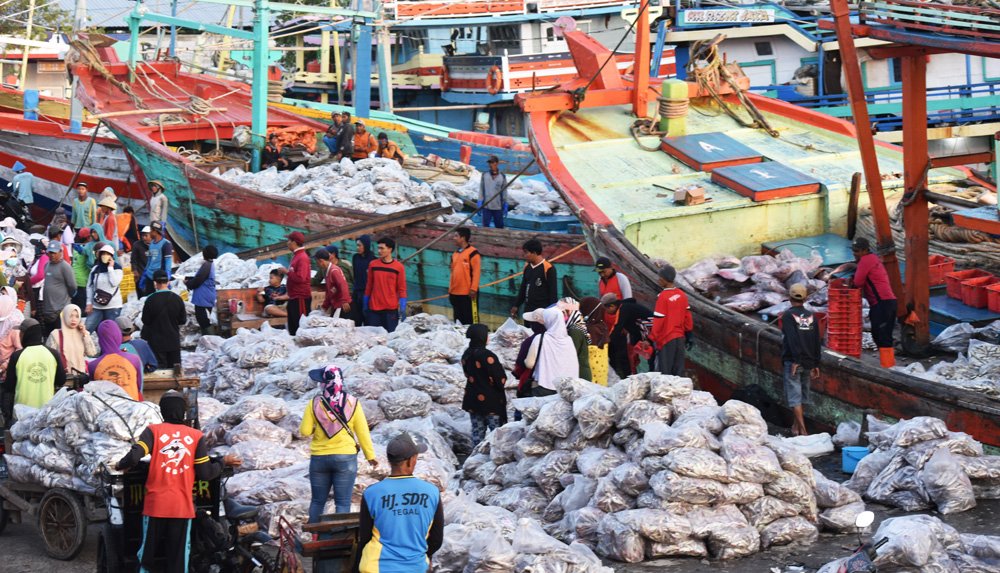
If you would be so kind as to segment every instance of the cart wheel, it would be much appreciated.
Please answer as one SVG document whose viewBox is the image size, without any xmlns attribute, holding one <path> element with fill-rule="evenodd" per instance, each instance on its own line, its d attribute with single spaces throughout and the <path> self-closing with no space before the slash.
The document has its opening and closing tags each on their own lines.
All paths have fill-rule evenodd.
<svg viewBox="0 0 1000 573">
<path fill-rule="evenodd" d="M 49 491 L 43 496 L 38 509 L 38 527 L 43 539 L 45 553 L 52 558 L 60 560 L 71 560 L 79 553 L 85 540 L 88 522 L 83 509 L 76 495 L 64 489 L 58 488 Z"/>
<path fill-rule="evenodd" d="M 116 530 L 111 524 L 105 523 L 99 535 L 97 551 L 97 573 L 120 573 L 122 570 L 118 539 L 123 533 L 120 529 Z"/>
<path fill-rule="evenodd" d="M 250 567 L 246 570 L 250 573 L 279 573 L 275 558 L 262 548 L 258 548 L 251 551 L 253 558 L 260 562 L 261 566 L 257 567 L 250 563 Z"/>
</svg>

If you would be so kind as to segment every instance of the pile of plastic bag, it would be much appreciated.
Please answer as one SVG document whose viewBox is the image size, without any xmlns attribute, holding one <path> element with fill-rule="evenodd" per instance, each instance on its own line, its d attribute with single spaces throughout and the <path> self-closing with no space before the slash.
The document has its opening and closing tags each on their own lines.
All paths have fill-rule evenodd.
<svg viewBox="0 0 1000 573">
<path fill-rule="evenodd" d="M 217 289 L 230 289 L 261 288 L 267 285 L 270 271 L 276 268 L 281 268 L 280 264 L 268 263 L 258 266 L 255 260 L 243 260 L 232 253 L 224 253 L 214 261 Z M 197 253 L 178 266 L 174 273 L 175 278 L 195 276 L 204 261 L 202 254 Z"/>
<path fill-rule="evenodd" d="M 942 360 L 928 367 L 918 362 L 895 368 L 916 377 L 969 390 L 994 399 L 1000 399 L 1000 321 L 996 321 L 978 329 L 967 323 L 960 323 L 947 327 L 932 341 L 932 345 L 939 350 L 959 354 L 955 361 Z"/>
<path fill-rule="evenodd" d="M 461 489 L 483 504 L 502 507 L 518 516 L 541 519 L 547 532 L 566 543 L 581 542 L 605 557 L 630 563 L 664 556 L 694 556 L 727 559 L 746 556 L 775 545 L 815 541 L 820 526 L 837 531 L 849 530 L 864 505 L 859 495 L 815 472 L 808 458 L 779 439 L 770 436 L 758 409 L 733 399 L 720 407 L 710 393 L 693 390 L 690 379 L 651 373 L 632 376 L 609 388 L 572 378 L 561 379 L 557 396 L 513 400 L 513 406 L 522 412 L 523 420 L 497 429 L 469 456 L 462 469 Z"/>
<path fill-rule="evenodd" d="M 786 248 L 776 256 L 766 255 L 755 255 L 738 258 L 731 256 L 708 258 L 697 262 L 680 272 L 681 278 L 697 290 L 711 297 L 720 296 L 723 305 L 740 312 L 756 312 L 776 317 L 789 308 L 788 289 L 794 284 L 804 284 L 809 294 L 805 304 L 813 311 L 824 311 L 828 298 L 828 282 L 831 276 L 831 270 L 822 266 L 822 258 L 815 250 L 809 258 L 798 257 Z"/>
<path fill-rule="evenodd" d="M 479 200 L 480 173 L 474 173 L 467 183 L 460 185 L 445 181 L 430 182 L 416 182 L 395 160 L 372 158 L 352 162 L 345 158 L 339 163 L 327 163 L 308 169 L 304 164 L 291 171 L 279 171 L 273 167 L 255 174 L 232 168 L 218 175 L 222 178 L 255 191 L 322 205 L 379 214 L 389 214 L 429 203 L 438 203 L 460 212 L 468 201 L 473 204 Z M 508 202 L 512 212 L 538 215 L 569 214 L 568 208 L 555 191 L 544 182 L 532 179 L 518 179 L 507 190 Z"/>
<path fill-rule="evenodd" d="M 1000 499 L 1000 456 L 984 455 L 982 445 L 965 433 L 949 431 L 943 420 L 931 417 L 916 417 L 867 434 L 872 452 L 859 461 L 852 477 L 844 485 L 872 501 L 910 511 L 935 508 L 943 514 L 961 512 L 975 507 L 977 499 Z"/>
<path fill-rule="evenodd" d="M 158 405 L 147 402 L 135 402 L 118 386 L 108 381 L 91 381 L 81 393 L 62 388 L 41 410 L 21 405 L 15 405 L 15 422 L 10 430 L 13 441 L 12 449 L 5 456 L 11 479 L 20 482 L 41 484 L 46 487 L 61 487 L 89 493 L 100 486 L 99 471 L 104 465 L 110 472 L 121 458 L 129 452 L 133 438 L 137 438 L 148 425 L 162 421 Z"/>
<path fill-rule="evenodd" d="M 1000 570 L 1000 536 L 961 534 L 953 527 L 932 516 L 926 515 L 912 515 L 887 519 L 880 526 L 872 538 L 874 543 L 884 539 L 889 540 L 878 549 L 874 563 L 879 571 L 890 570 L 918 570 L 925 573 L 950 572 L 984 572 Z M 842 558 L 825 565 L 817 573 L 837 573 L 849 558 Z"/>
</svg>

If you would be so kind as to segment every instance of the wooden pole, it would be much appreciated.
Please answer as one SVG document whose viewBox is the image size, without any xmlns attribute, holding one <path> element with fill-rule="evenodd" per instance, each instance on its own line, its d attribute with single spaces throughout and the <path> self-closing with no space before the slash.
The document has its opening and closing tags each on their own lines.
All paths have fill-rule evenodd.
<svg viewBox="0 0 1000 573">
<path fill-rule="evenodd" d="M 905 304 L 900 316 L 906 316 L 908 308 L 914 311 L 919 322 L 914 325 L 914 342 L 918 351 L 927 348 L 930 342 L 929 327 L 929 255 L 928 202 L 924 194 L 929 160 L 927 133 L 926 73 L 927 65 L 926 57 L 918 55 L 902 57 L 903 99 L 902 103 L 905 189 L 903 214 L 905 234 L 906 276 Z"/>
<path fill-rule="evenodd" d="M 640 4 L 637 16 L 635 48 L 635 59 L 633 67 L 634 85 L 634 91 L 632 99 L 632 114 L 639 118 L 645 118 L 648 114 L 648 96 L 650 61 L 649 11 L 648 6 L 650 0 L 646 0 Z"/>
<path fill-rule="evenodd" d="M 23 90 L 27 89 L 26 82 L 30 47 L 26 44 L 22 46 L 22 61 L 19 76 L 19 89 Z M 29 7 L 26 31 L 26 39 L 31 40 L 33 28 L 33 17 L 35 6 L 35 0 L 30 0 Z"/>
</svg>

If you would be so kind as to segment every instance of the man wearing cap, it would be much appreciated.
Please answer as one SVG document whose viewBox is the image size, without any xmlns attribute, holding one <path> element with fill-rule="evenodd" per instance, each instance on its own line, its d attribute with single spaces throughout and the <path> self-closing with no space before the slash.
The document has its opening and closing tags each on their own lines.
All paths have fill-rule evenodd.
<svg viewBox="0 0 1000 573">
<path fill-rule="evenodd" d="M 304 248 L 305 239 L 303 233 L 295 231 L 287 235 L 287 247 L 293 253 L 286 280 L 287 294 L 288 298 L 287 309 L 288 314 L 287 327 L 289 334 L 295 335 L 299 327 L 301 316 L 308 315 L 311 309 L 311 294 L 310 277 L 312 272 L 309 255 Z"/>
<path fill-rule="evenodd" d="M 153 290 L 153 274 L 157 271 L 164 271 L 169 282 L 171 277 L 173 258 L 173 246 L 163 235 L 163 229 L 162 222 L 156 221 L 150 225 L 151 240 L 148 250 L 147 263 L 139 286 L 144 296 L 150 294 Z"/>
<path fill-rule="evenodd" d="M 794 420 L 792 428 L 793 436 L 808 435 L 804 419 L 803 404 L 810 404 L 810 381 L 818 379 L 820 359 L 820 335 L 818 323 L 813 313 L 803 305 L 808 293 L 805 284 L 795 283 L 789 289 L 791 307 L 781 315 L 783 376 L 784 390 L 787 406 L 792 409 Z"/>
<path fill-rule="evenodd" d="M 152 193 L 150 201 L 150 222 L 161 222 L 161 228 L 165 228 L 167 221 L 169 205 L 169 201 L 164 192 L 164 186 L 162 182 L 158 180 L 149 182 L 149 188 Z"/>
<path fill-rule="evenodd" d="M 676 270 L 670 265 L 665 265 L 658 270 L 658 282 L 663 289 L 658 296 L 653 315 L 653 323 L 650 340 L 657 351 L 657 365 L 660 373 L 681 376 L 684 370 L 685 351 L 693 343 L 693 321 L 686 294 L 674 285 Z"/>
<path fill-rule="evenodd" d="M 459 227 L 454 234 L 454 240 L 458 249 L 452 255 L 450 280 L 448 293 L 450 302 L 453 308 L 455 320 L 466 325 L 471 325 L 478 322 L 477 298 L 481 279 L 481 256 L 477 249 L 470 244 L 471 230 L 466 227 Z"/>
<path fill-rule="evenodd" d="M 330 245 L 325 248 L 330 255 L 331 264 L 339 266 L 349 286 L 354 284 L 354 275 L 352 266 L 349 262 L 339 258 L 339 248 L 335 245 Z"/>
<path fill-rule="evenodd" d="M 148 296 L 143 304 L 141 337 L 148 342 L 161 368 L 171 368 L 181 362 L 180 329 L 187 321 L 186 307 L 180 296 L 168 289 L 169 279 L 165 271 L 157 270 L 152 276 L 156 291 Z"/>
<path fill-rule="evenodd" d="M 338 135 L 337 148 L 337 152 L 334 157 L 337 162 L 344 158 L 352 159 L 353 153 L 355 131 L 355 127 L 351 120 L 351 114 L 345 111 L 341 114 L 342 120 L 342 127 Z"/>
<path fill-rule="evenodd" d="M 61 241 L 51 240 L 46 249 L 49 259 L 45 269 L 44 277 L 42 313 L 40 314 L 45 336 L 61 325 L 59 315 L 65 306 L 70 303 L 77 290 L 77 285 L 73 269 L 64 259 L 63 247 Z"/>
<path fill-rule="evenodd" d="M 323 141 L 329 151 L 331 156 L 336 156 L 337 152 L 337 147 L 339 134 L 342 128 L 342 121 L 340 113 L 334 110 L 331 114 L 331 125 L 329 125 L 323 138 Z"/>
<path fill-rule="evenodd" d="M 635 349 L 637 344 L 645 338 L 644 327 L 652 319 L 653 311 L 646 307 L 634 301 L 619 301 L 613 293 L 607 293 L 601 298 L 601 302 L 605 307 L 607 316 L 611 317 L 611 321 L 606 321 L 611 329 L 609 341 L 609 363 L 619 377 L 623 379 L 635 373 L 638 361 Z"/>
<path fill-rule="evenodd" d="M 323 282 L 325 293 L 324 300 L 322 304 L 323 311 L 333 314 L 340 308 L 345 318 L 350 314 L 351 293 L 346 280 L 340 267 L 332 263 L 330 254 L 326 248 L 318 248 L 314 256 L 320 269 L 320 273 L 324 278 Z"/>
<path fill-rule="evenodd" d="M 161 397 L 159 407 L 163 422 L 151 425 L 144 429 L 129 451 L 114 467 L 119 470 L 127 470 L 137 465 L 143 457 L 150 456 L 149 468 L 143 501 L 143 540 L 137 556 L 141 570 L 165 573 L 183 573 L 187 571 L 190 548 L 190 527 L 195 514 L 193 494 L 195 480 L 209 481 L 219 476 L 224 465 L 239 466 L 242 460 L 229 453 L 220 463 L 211 459 L 201 431 L 193 428 L 187 422 L 188 403 L 181 393 L 171 390 Z"/>
<path fill-rule="evenodd" d="M 66 375 L 63 362 L 57 352 L 45 346 L 42 325 L 34 319 L 25 318 L 19 326 L 22 348 L 13 353 L 7 365 L 6 375 L 2 388 L 2 400 L 4 417 L 8 424 L 12 421 L 13 405 L 22 404 L 36 408 L 41 408 L 51 399 L 57 389 L 65 385 Z"/>
<path fill-rule="evenodd" d="M 408 433 L 404 432 L 391 439 L 386 448 L 387 457 L 391 468 L 389 477 L 367 488 L 363 494 L 360 512 L 359 544 L 360 556 L 359 573 L 423 573 L 429 570 L 432 555 L 440 548 L 443 540 L 444 516 L 440 493 L 436 487 L 412 475 L 419 455 L 427 450 L 426 445 L 416 444 Z"/>
<path fill-rule="evenodd" d="M 34 178 L 33 174 L 26 170 L 26 166 L 19 161 L 15 161 L 12 170 L 15 174 L 8 183 L 8 187 L 12 190 L 12 194 L 23 204 L 27 207 L 30 215 L 30 208 L 33 203 L 33 184 Z"/>
<path fill-rule="evenodd" d="M 633 299 L 633 295 L 629 278 L 622 273 L 615 270 L 612 265 L 611 260 L 607 257 L 602 256 L 597 259 L 595 263 L 595 269 L 599 276 L 599 294 L 602 298 L 606 293 L 613 293 L 617 299 L 623 301 Z"/>
<path fill-rule="evenodd" d="M 894 293 L 886 270 L 878 255 L 872 252 L 870 243 L 866 238 L 858 237 L 851 247 L 857 263 L 853 281 L 854 288 L 861 288 L 870 308 L 869 318 L 871 323 L 871 332 L 874 341 L 879 350 L 880 363 L 883 368 L 892 368 L 895 364 L 893 334 L 897 313 L 897 299 Z"/>
<path fill-rule="evenodd" d="M 390 140 L 385 132 L 381 132 L 378 136 L 378 144 L 377 157 L 388 159 L 395 160 L 401 165 L 403 165 L 405 160 L 405 156 L 401 151 L 399 147 L 395 142 Z"/>
<path fill-rule="evenodd" d="M 158 363 L 155 355 L 147 342 L 139 338 L 133 339 L 133 335 L 135 328 L 131 320 L 120 315 L 115 321 L 122 335 L 120 347 L 120 350 L 138 356 L 144 373 L 149 373 L 155 371 L 158 367 Z"/>
<path fill-rule="evenodd" d="M 130 256 L 131 263 L 130 264 L 136 286 L 140 284 L 140 280 L 144 273 L 147 265 L 148 259 L 149 247 L 152 241 L 150 226 L 145 226 L 141 229 L 140 236 L 140 240 L 134 244 Z"/>
<path fill-rule="evenodd" d="M 353 143 L 353 148 L 352 159 L 356 161 L 370 157 L 373 157 L 378 148 L 378 143 L 371 133 L 367 132 L 364 122 L 359 118 L 355 123 L 355 133 Z"/>
<path fill-rule="evenodd" d="M 115 214 L 117 207 L 115 199 L 111 197 L 105 197 L 98 202 L 98 217 L 103 229 L 105 238 L 109 241 L 114 248 L 116 252 L 120 250 L 120 245 L 117 221 Z"/>
<path fill-rule="evenodd" d="M 368 275 L 363 302 L 367 311 L 365 325 L 381 326 L 389 332 L 394 332 L 400 319 L 405 319 L 407 302 L 407 285 L 405 268 L 400 261 L 394 259 L 395 241 L 388 237 L 382 237 L 377 242 L 378 259 L 371 261 L 368 267 Z"/>
<path fill-rule="evenodd" d="M 489 227 L 492 221 L 494 227 L 500 229 L 504 228 L 504 221 L 508 207 L 506 195 L 507 180 L 505 175 L 499 172 L 499 158 L 494 155 L 489 157 L 488 162 L 489 169 L 487 173 L 482 174 L 480 185 L 480 196 L 477 206 L 482 212 L 482 227 Z"/>
<path fill-rule="evenodd" d="M 76 282 L 78 287 L 72 298 L 72 302 L 82 309 L 86 309 L 87 299 L 87 283 L 94 264 L 95 255 L 91 243 L 93 237 L 90 227 L 83 227 L 77 232 L 76 239 L 72 246 L 73 250 L 72 265 Z"/>
<path fill-rule="evenodd" d="M 72 202 L 71 223 L 74 229 L 80 230 L 89 227 L 96 222 L 97 216 L 97 203 L 93 198 L 89 197 L 87 182 L 79 182 L 76 187 L 77 195 Z"/>
</svg>

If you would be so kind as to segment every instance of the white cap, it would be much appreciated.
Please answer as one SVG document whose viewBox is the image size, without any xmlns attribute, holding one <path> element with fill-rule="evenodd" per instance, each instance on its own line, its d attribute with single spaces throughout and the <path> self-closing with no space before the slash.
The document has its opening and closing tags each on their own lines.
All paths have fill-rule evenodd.
<svg viewBox="0 0 1000 573">
<path fill-rule="evenodd" d="M 115 253 L 115 250 L 113 246 L 106 244 L 100 248 L 98 252 L 101 253 L 108 253 L 112 255 L 116 254 Z"/>
<path fill-rule="evenodd" d="M 142 234 L 147 234 L 151 233 L 151 227 L 147 225 L 148 226 L 144 226 L 141 231 Z"/>
</svg>

